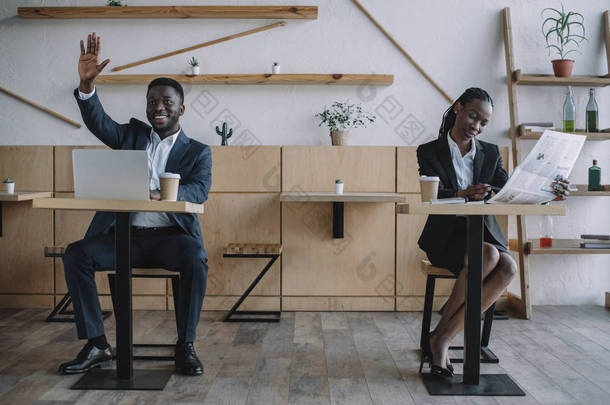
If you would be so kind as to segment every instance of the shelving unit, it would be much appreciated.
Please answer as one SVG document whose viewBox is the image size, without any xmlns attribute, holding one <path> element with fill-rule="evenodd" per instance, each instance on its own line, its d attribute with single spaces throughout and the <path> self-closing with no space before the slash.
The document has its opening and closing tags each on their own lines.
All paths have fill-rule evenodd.
<svg viewBox="0 0 610 405">
<path fill-rule="evenodd" d="M 570 196 L 610 196 L 610 185 L 602 185 L 602 190 L 600 191 L 588 191 L 588 186 L 586 185 L 574 185 L 577 187 L 578 191 L 570 191 Z"/>
<path fill-rule="evenodd" d="M 610 249 L 599 249 L 581 248 L 580 244 L 586 241 L 585 240 L 579 239 L 554 239 L 552 241 L 552 247 L 548 248 L 541 248 L 540 246 L 539 239 L 529 239 L 526 245 L 526 250 L 530 255 L 551 254 L 610 254 Z"/>
<path fill-rule="evenodd" d="M 142 6 L 112 7 L 102 6 L 100 7 L 18 7 L 18 15 L 24 18 L 47 19 L 116 19 L 120 18 L 141 19 L 195 18 L 216 19 L 317 19 L 318 11 L 318 6 Z"/>
<path fill-rule="evenodd" d="M 205 74 L 193 76 L 189 75 L 165 74 L 108 74 L 98 76 L 95 84 L 146 84 L 155 78 L 161 75 L 172 78 L 182 83 L 214 85 L 366 85 L 389 86 L 394 82 L 394 75 L 354 74 Z"/>
<path fill-rule="evenodd" d="M 599 141 L 610 140 L 610 132 L 597 132 L 593 133 L 582 130 L 577 130 L 579 131 L 569 133 L 579 135 L 583 135 L 587 136 L 587 141 Z M 521 139 L 536 140 L 540 138 L 543 132 L 533 131 L 527 128 L 523 125 L 519 125 L 518 134 L 519 138 Z M 563 132 L 563 129 L 558 129 L 552 128 L 553 131 Z"/>
<path fill-rule="evenodd" d="M 526 74 L 515 68 L 513 48 L 510 10 L 507 6 L 503 11 L 504 40 L 507 82 L 510 118 L 510 125 L 509 134 L 511 139 L 513 167 L 517 166 L 522 159 L 520 141 L 527 139 L 538 139 L 541 134 L 525 130 L 523 126 L 519 125 L 517 99 L 517 86 L 565 86 L 604 87 L 610 85 L 610 73 L 602 76 L 575 76 L 568 78 L 558 78 L 550 75 Z M 534 252 L 541 254 L 538 249 L 532 249 L 531 241 L 526 240 L 526 230 L 525 217 L 517 215 L 517 239 L 515 248 L 519 254 L 519 262 L 521 289 L 521 297 L 508 293 L 508 300 L 510 305 L 515 311 L 520 313 L 528 320 L 531 316 L 532 312 L 530 294 L 529 264 L 528 256 Z M 603 15 L 604 37 L 608 67 L 610 72 L 610 11 L 605 11 Z M 610 196 L 610 187 L 606 184 L 603 191 L 597 192 L 586 191 L 586 186 L 578 185 L 579 191 L 571 192 L 571 196 Z M 610 133 L 592 133 L 576 132 L 587 136 L 587 140 L 605 140 L 610 139 Z M 589 249 L 570 249 L 557 250 L 544 250 L 544 254 L 551 251 L 555 254 L 561 251 L 576 254 L 586 254 L 591 253 Z"/>
</svg>

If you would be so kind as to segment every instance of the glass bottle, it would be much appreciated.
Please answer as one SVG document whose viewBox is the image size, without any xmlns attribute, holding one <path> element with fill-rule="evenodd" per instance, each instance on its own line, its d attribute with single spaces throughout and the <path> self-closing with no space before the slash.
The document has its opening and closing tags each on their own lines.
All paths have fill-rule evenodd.
<svg viewBox="0 0 610 405">
<path fill-rule="evenodd" d="M 597 164 L 597 160 L 593 160 L 593 166 L 589 168 L 588 175 L 588 191 L 601 191 L 601 168 Z"/>
<path fill-rule="evenodd" d="M 586 107 L 586 132 L 599 132 L 598 121 L 598 106 L 595 97 L 595 89 L 590 87 L 589 94 L 589 100 Z"/>
<path fill-rule="evenodd" d="M 563 107 L 563 132 L 574 132 L 575 128 L 575 106 L 573 98 L 572 87 L 568 85 L 566 93 L 566 98 Z"/>
<path fill-rule="evenodd" d="M 540 226 L 540 237 L 539 242 L 540 248 L 551 248 L 552 246 L 553 221 L 552 217 L 547 215 L 548 216 L 542 216 Z"/>
</svg>

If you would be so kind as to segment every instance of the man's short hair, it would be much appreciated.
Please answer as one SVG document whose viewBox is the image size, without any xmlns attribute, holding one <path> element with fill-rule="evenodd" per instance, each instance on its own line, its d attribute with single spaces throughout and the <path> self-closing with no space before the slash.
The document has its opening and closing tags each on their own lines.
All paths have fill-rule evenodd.
<svg viewBox="0 0 610 405">
<path fill-rule="evenodd" d="M 183 88 L 180 83 L 173 79 L 165 77 L 162 77 L 154 79 L 148 84 L 147 95 L 152 87 L 159 86 L 168 86 L 172 87 L 179 93 L 182 105 L 184 102 L 184 93 Z"/>
</svg>

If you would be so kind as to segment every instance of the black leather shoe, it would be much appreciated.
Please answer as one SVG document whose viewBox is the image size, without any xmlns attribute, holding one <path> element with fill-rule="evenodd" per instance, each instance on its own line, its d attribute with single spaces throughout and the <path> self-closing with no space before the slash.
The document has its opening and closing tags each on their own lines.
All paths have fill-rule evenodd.
<svg viewBox="0 0 610 405">
<path fill-rule="evenodd" d="M 203 366 L 196 354 L 193 344 L 189 343 L 178 342 L 175 347 L 175 364 L 176 370 L 182 374 L 191 376 L 200 375 L 203 373 Z"/>
<path fill-rule="evenodd" d="M 65 374 L 74 374 L 86 372 L 92 368 L 99 367 L 108 367 L 112 365 L 112 358 L 111 347 L 109 346 L 105 349 L 99 349 L 91 343 L 87 343 L 74 360 L 61 364 L 59 368 L 60 373 Z"/>
</svg>

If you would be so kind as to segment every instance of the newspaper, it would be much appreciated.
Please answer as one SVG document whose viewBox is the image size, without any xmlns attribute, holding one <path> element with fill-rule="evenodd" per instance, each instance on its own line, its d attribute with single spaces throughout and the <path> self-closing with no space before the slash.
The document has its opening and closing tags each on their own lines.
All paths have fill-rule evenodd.
<svg viewBox="0 0 610 405">
<path fill-rule="evenodd" d="M 522 162 L 515 169 L 512 175 L 502 189 L 487 202 L 492 203 L 527 204 L 539 204 L 549 202 L 556 197 L 551 186 L 553 182 L 562 177 L 567 179 L 579 155 L 587 136 L 576 135 L 546 130 L 533 148 Z"/>
</svg>

